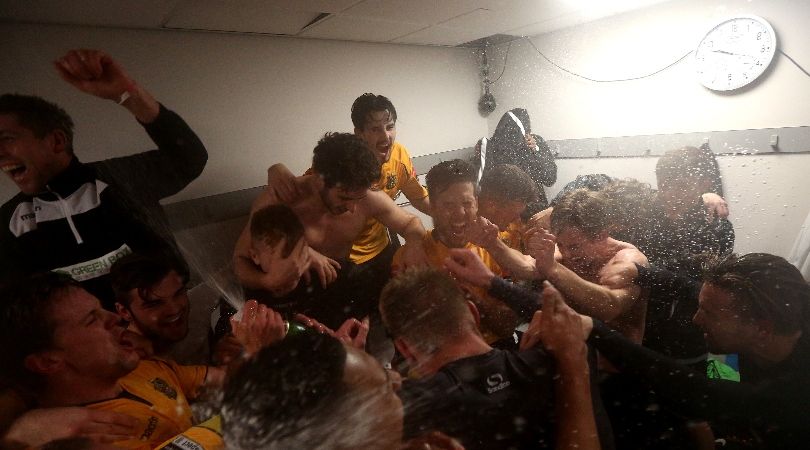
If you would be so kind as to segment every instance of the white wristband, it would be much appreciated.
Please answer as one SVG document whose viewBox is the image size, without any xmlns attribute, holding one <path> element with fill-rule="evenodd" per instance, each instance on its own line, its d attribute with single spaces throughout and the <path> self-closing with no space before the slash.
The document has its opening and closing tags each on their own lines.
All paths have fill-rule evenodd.
<svg viewBox="0 0 810 450">
<path fill-rule="evenodd" d="M 131 97 L 129 91 L 124 91 L 120 96 L 117 103 L 120 105 L 121 105 L 127 100 Z"/>
</svg>

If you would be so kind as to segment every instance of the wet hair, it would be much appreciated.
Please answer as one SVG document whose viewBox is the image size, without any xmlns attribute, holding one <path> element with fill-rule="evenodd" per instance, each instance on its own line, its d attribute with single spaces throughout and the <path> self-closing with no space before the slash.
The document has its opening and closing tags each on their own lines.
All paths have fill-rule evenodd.
<svg viewBox="0 0 810 450">
<path fill-rule="evenodd" d="M 657 211 L 656 206 L 656 193 L 648 183 L 644 183 L 634 179 L 616 179 L 606 186 L 601 191 L 608 200 L 608 215 L 611 232 L 611 236 L 621 240 L 627 241 L 636 245 L 640 242 L 644 243 L 652 231 L 652 222 Z"/>
<path fill-rule="evenodd" d="M 515 165 L 509 164 L 502 164 L 486 169 L 480 181 L 480 196 L 501 200 L 506 200 L 517 201 L 528 204 L 537 201 L 539 197 L 537 185 L 531 177 L 524 171 Z"/>
<path fill-rule="evenodd" d="M 656 164 L 656 177 L 660 186 L 662 181 L 679 180 L 708 181 L 715 190 L 721 178 L 717 162 L 712 152 L 706 147 L 699 148 L 689 146 L 665 152 L 658 160 Z M 718 194 L 722 195 L 722 184 Z"/>
<path fill-rule="evenodd" d="M 283 239 L 286 239 L 281 256 L 287 258 L 304 235 L 304 226 L 292 210 L 292 209 L 284 205 L 270 205 L 259 210 L 254 213 L 251 218 L 250 228 L 251 238 L 254 241 L 259 241 L 269 246 L 273 246 Z"/>
<path fill-rule="evenodd" d="M 186 265 L 178 258 L 168 255 L 148 255 L 133 253 L 123 257 L 115 262 L 111 267 L 109 277 L 116 301 L 129 309 L 131 300 L 130 291 L 136 289 L 141 298 L 148 298 L 151 289 L 173 271 L 180 276 L 184 284 L 189 281 L 189 271 Z"/>
<path fill-rule="evenodd" d="M 550 219 L 552 233 L 558 234 L 568 228 L 575 228 L 581 231 L 590 238 L 595 238 L 603 231 L 609 229 L 609 210 L 608 199 L 603 193 L 582 188 L 570 192 L 561 198 L 553 208 Z"/>
<path fill-rule="evenodd" d="M 474 319 L 467 306 L 465 293 L 449 275 L 434 268 L 411 268 L 399 274 L 387 283 L 380 296 L 380 311 L 388 333 L 394 338 L 403 338 L 427 351 L 437 348 L 449 339 L 460 336 L 463 332 L 477 329 Z"/>
<path fill-rule="evenodd" d="M 251 360 L 242 365 L 225 386 L 221 412 L 223 423 L 224 440 L 229 443 L 229 447 L 245 450 L 254 449 L 274 449 L 307 448 L 315 442 L 330 442 L 336 430 L 332 428 L 332 420 L 343 420 L 341 416 L 335 415 L 337 406 L 349 393 L 343 379 L 347 356 L 347 351 L 339 341 L 328 335 L 307 332 L 289 336 L 277 344 L 263 349 Z"/>
<path fill-rule="evenodd" d="M 42 382 L 41 377 L 27 370 L 24 366 L 25 357 L 52 347 L 56 324 L 51 312 L 56 298 L 67 293 L 70 288 L 81 289 L 80 284 L 67 275 L 53 272 L 45 272 L 31 275 L 9 283 L 0 288 L 0 297 L 3 303 L 0 309 L 0 350 L 0 377 L 5 382 L 35 389 Z"/>
<path fill-rule="evenodd" d="M 372 113 L 382 111 L 388 111 L 393 121 L 396 122 L 397 118 L 397 113 L 395 108 L 391 101 L 386 97 L 381 95 L 376 95 L 372 93 L 365 93 L 353 101 L 351 109 L 351 119 L 354 126 L 357 129 L 363 130 Z"/>
<path fill-rule="evenodd" d="M 0 114 L 13 114 L 20 125 L 32 131 L 36 137 L 42 138 L 51 131 L 60 130 L 65 134 L 68 152 L 73 153 L 73 135 L 74 123 L 70 116 L 59 106 L 36 96 L 32 96 L 16 94 L 5 94 L 0 97 Z"/>
<path fill-rule="evenodd" d="M 346 133 L 326 133 L 314 149 L 312 167 L 315 172 L 324 179 L 324 185 L 327 189 L 337 186 L 347 190 L 367 189 L 379 180 L 381 168 L 378 160 L 362 139 L 352 134 Z"/>
<path fill-rule="evenodd" d="M 781 257 L 764 253 L 751 253 L 740 256 L 732 254 L 709 261 L 706 265 L 703 277 L 704 282 L 710 284 L 731 294 L 738 312 L 756 320 L 765 320 L 773 323 L 775 334 L 786 335 L 801 330 L 806 333 L 810 331 L 810 287 L 797 268 Z"/>
<path fill-rule="evenodd" d="M 430 196 L 437 196 L 449 188 L 452 184 L 469 182 L 474 186 L 477 195 L 477 173 L 475 167 L 468 162 L 460 159 L 452 159 L 454 160 L 443 161 L 432 167 L 428 172 L 426 176 L 426 185 Z"/>
</svg>

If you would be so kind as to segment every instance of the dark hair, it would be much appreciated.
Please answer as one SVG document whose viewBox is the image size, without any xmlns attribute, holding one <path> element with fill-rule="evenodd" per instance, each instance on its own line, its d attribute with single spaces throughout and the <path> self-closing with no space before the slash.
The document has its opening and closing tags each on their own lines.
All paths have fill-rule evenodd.
<svg viewBox="0 0 810 450">
<path fill-rule="evenodd" d="M 73 152 L 73 133 L 74 123 L 70 116 L 60 107 L 39 97 L 16 94 L 5 94 L 0 97 L 0 114 L 9 114 L 14 115 L 20 125 L 32 131 L 36 137 L 41 138 L 51 131 L 60 130 L 65 134 L 68 152 Z"/>
<path fill-rule="evenodd" d="M 476 330 L 476 325 L 466 304 L 466 295 L 449 275 L 434 268 L 411 268 L 399 274 L 387 283 L 380 296 L 380 311 L 387 330 L 393 338 L 403 337 L 415 344 L 430 348 L 434 348 L 440 345 L 449 337 L 458 336 L 461 331 Z"/>
<path fill-rule="evenodd" d="M 224 389 L 223 405 L 221 411 L 225 441 L 237 448 L 243 449 L 290 448 L 306 448 L 292 445 L 297 439 L 306 440 L 311 444 L 319 439 L 327 439 L 331 429 L 323 430 L 318 425 L 324 422 L 331 423 L 335 418 L 330 413 L 347 390 L 343 381 L 347 352 L 341 343 L 333 337 L 316 333 L 302 333 L 287 337 L 279 343 L 263 349 L 251 360 L 245 363 L 228 382 Z"/>
<path fill-rule="evenodd" d="M 594 238 L 609 227 L 608 216 L 609 212 L 607 199 L 603 193 L 580 188 L 570 192 L 561 198 L 553 208 L 550 219 L 552 233 L 558 234 L 568 228 L 572 227 L 581 231 L 590 238 Z"/>
<path fill-rule="evenodd" d="M 351 109 L 351 119 L 355 128 L 363 130 L 370 116 L 373 112 L 384 111 L 388 111 L 393 121 L 396 122 L 397 118 L 397 113 L 395 108 L 391 101 L 386 97 L 381 95 L 376 95 L 372 93 L 365 93 L 353 101 Z"/>
<path fill-rule="evenodd" d="M 508 200 L 517 201 L 528 204 L 537 201 L 539 196 L 537 185 L 531 177 L 524 171 L 515 165 L 509 164 L 502 164 L 486 169 L 480 181 L 480 196 L 502 200 Z"/>
<path fill-rule="evenodd" d="M 53 272 L 45 272 L 31 275 L 4 285 L 0 291 L 3 304 L 0 308 L 0 349 L 0 373 L 5 381 L 28 387 L 34 387 L 41 381 L 40 377 L 26 370 L 24 366 L 25 357 L 51 347 L 55 328 L 55 321 L 51 313 L 55 296 L 64 294 L 70 288 L 81 288 L 80 284 L 67 275 Z"/>
<path fill-rule="evenodd" d="M 426 176 L 426 184 L 430 196 L 435 196 L 440 194 L 454 184 L 468 182 L 473 184 L 477 194 L 477 173 L 474 166 L 468 162 L 460 159 L 454 159 L 447 161 L 443 161 L 432 167 L 428 172 Z"/>
<path fill-rule="evenodd" d="M 724 290 L 732 295 L 739 312 L 753 319 L 766 320 L 773 323 L 775 334 L 790 334 L 800 330 L 810 333 L 810 287 L 798 269 L 781 257 L 764 253 L 751 253 L 740 256 L 732 254 L 713 260 L 706 264 L 703 278 L 705 282 Z"/>
<path fill-rule="evenodd" d="M 182 279 L 185 284 L 189 279 L 189 271 L 185 264 L 177 258 L 169 255 L 146 255 L 133 253 L 123 257 L 115 262 L 111 267 L 109 277 L 116 301 L 128 308 L 131 300 L 129 292 L 134 289 L 138 289 L 138 295 L 143 298 L 149 297 L 149 290 L 167 276 L 171 271 L 175 271 Z"/>
<path fill-rule="evenodd" d="M 656 193 L 648 183 L 644 183 L 637 180 L 628 178 L 614 180 L 601 190 L 608 201 L 608 213 L 611 235 L 618 239 L 627 241 L 635 245 L 646 244 L 650 238 L 657 239 L 649 234 L 654 232 L 652 223 L 656 218 L 657 211 L 656 204 Z"/>
<path fill-rule="evenodd" d="M 367 189 L 379 180 L 381 168 L 378 160 L 363 140 L 353 134 L 345 133 L 326 133 L 314 149 L 312 167 L 315 173 L 322 177 L 326 188 L 338 186 L 347 190 Z"/>
<path fill-rule="evenodd" d="M 699 148 L 688 146 L 665 152 L 658 160 L 656 164 L 656 175 L 659 185 L 662 181 L 669 180 L 681 180 L 685 179 L 696 180 L 705 180 L 711 182 L 711 188 L 716 188 L 721 181 L 721 177 L 717 163 L 713 153 L 708 148 L 704 147 Z M 722 195 L 722 190 L 718 194 Z"/>
<path fill-rule="evenodd" d="M 288 206 L 282 205 L 271 205 L 260 209 L 251 216 L 250 231 L 252 240 L 261 241 L 270 246 L 273 246 L 283 239 L 286 239 L 282 253 L 282 258 L 287 258 L 300 240 L 304 235 L 304 228 L 300 220 Z"/>
</svg>

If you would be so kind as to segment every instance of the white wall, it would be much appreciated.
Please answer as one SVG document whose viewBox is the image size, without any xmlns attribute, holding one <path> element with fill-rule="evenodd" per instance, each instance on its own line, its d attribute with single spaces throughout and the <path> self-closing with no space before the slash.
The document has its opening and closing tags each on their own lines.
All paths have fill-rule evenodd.
<svg viewBox="0 0 810 450">
<path fill-rule="evenodd" d="M 308 167 L 316 140 L 326 131 L 352 131 L 349 109 L 356 96 L 369 91 L 390 97 L 398 110 L 399 138 L 415 156 L 469 146 L 486 133 L 488 123 L 477 114 L 479 87 L 476 66 L 468 49 L 457 49 L 280 38 L 268 36 L 31 25 L 0 24 L 0 53 L 4 58 L 0 70 L 0 92 L 34 93 L 65 106 L 76 122 L 76 153 L 85 162 L 154 148 L 147 136 L 121 107 L 77 92 L 58 78 L 50 63 L 70 48 L 102 48 L 117 58 L 138 82 L 148 88 L 157 98 L 182 115 L 198 133 L 210 152 L 209 162 L 202 176 L 170 201 L 201 197 L 266 184 L 266 167 L 275 162 L 283 162 L 299 173 Z M 4 177 L 0 185 L 0 201 L 16 193 L 16 187 Z"/>
<path fill-rule="evenodd" d="M 567 139 L 810 125 L 810 80 L 785 58 L 777 54 L 770 72 L 754 87 L 735 94 L 719 95 L 704 88 L 696 81 L 693 62 L 690 58 L 655 76 L 637 81 L 617 83 L 596 83 L 576 78 L 553 67 L 539 56 L 526 40 L 512 44 L 505 73 L 493 90 L 500 106 L 489 118 L 490 130 L 494 128 L 501 114 L 512 107 L 525 106 L 530 112 L 533 130 L 548 139 Z M 810 18 L 810 2 L 801 0 L 680 0 L 532 38 L 537 48 L 553 61 L 566 69 L 597 79 L 627 78 L 654 72 L 694 49 L 703 34 L 717 22 L 735 14 L 756 14 L 770 21 L 778 36 L 779 47 L 806 67 L 810 67 L 810 33 L 806 26 Z M 810 168 L 810 154 L 729 156 L 719 157 L 737 236 L 736 252 L 766 251 L 786 256 L 802 222 L 810 209 L 810 178 L 806 174 Z M 559 160 L 558 184 L 548 190 L 553 193 L 579 173 L 602 173 L 623 177 L 635 177 L 654 184 L 655 158 L 594 159 Z M 506 47 L 502 44 L 490 60 L 496 74 L 500 71 Z"/>
</svg>

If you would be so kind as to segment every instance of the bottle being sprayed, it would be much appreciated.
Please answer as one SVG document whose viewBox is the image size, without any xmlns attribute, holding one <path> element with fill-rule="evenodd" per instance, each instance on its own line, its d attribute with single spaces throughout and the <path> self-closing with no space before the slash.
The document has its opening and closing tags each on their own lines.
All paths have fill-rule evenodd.
<svg viewBox="0 0 810 450">
<path fill-rule="evenodd" d="M 304 325 L 299 322 L 295 321 L 284 321 L 285 329 L 285 337 L 296 336 L 310 331 L 310 329 Z"/>
</svg>

